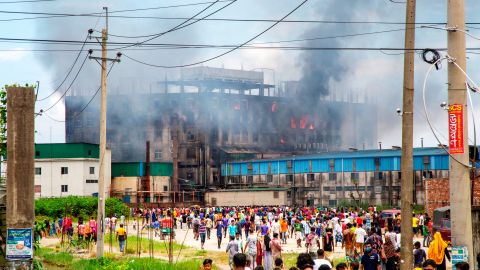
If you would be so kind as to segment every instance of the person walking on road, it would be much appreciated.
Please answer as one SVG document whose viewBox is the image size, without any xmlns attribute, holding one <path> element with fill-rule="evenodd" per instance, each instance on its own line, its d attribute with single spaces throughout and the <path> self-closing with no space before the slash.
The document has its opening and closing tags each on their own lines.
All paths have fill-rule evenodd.
<svg viewBox="0 0 480 270">
<path fill-rule="evenodd" d="M 124 253 L 124 251 L 127 235 L 126 231 L 123 224 L 120 224 L 120 226 L 116 231 L 116 236 L 119 243 L 119 248 L 121 253 Z"/>
</svg>

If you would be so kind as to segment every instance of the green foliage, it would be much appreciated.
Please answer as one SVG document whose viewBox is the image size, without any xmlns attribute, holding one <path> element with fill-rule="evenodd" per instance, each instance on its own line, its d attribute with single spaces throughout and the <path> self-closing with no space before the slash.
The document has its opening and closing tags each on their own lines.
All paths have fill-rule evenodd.
<svg viewBox="0 0 480 270">
<path fill-rule="evenodd" d="M 43 268 L 42 262 L 37 259 L 34 259 L 33 262 L 33 266 L 34 270 L 42 270 Z"/>
<path fill-rule="evenodd" d="M 35 214 L 38 216 L 47 216 L 53 218 L 58 218 L 64 216 L 66 212 L 68 216 L 79 217 L 83 217 L 84 219 L 88 219 L 92 216 L 96 217 L 97 209 L 97 202 L 99 200 L 95 197 L 89 197 L 67 196 L 69 197 L 55 198 L 40 198 L 35 201 Z M 105 211 L 107 216 L 111 216 L 114 214 L 127 216 L 129 213 L 129 207 L 116 198 L 108 198 L 106 201 L 106 206 Z"/>
</svg>

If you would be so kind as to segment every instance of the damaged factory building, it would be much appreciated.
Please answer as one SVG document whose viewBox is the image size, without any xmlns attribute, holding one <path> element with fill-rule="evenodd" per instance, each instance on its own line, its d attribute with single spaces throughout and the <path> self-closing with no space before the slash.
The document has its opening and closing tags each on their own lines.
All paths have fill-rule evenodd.
<svg viewBox="0 0 480 270">
<path fill-rule="evenodd" d="M 180 78 L 176 80 L 161 80 L 144 90 L 109 88 L 107 111 L 107 145 L 111 150 L 112 162 L 134 162 L 145 161 L 146 141 L 150 142 L 150 161 L 155 162 L 172 162 L 178 173 L 178 191 L 195 189 L 199 190 L 232 189 L 242 185 L 221 176 L 221 165 L 227 162 L 318 153 L 345 149 L 352 147 L 363 149 L 373 148 L 377 142 L 376 105 L 366 97 L 359 97 L 346 91 L 333 92 L 325 96 L 320 95 L 312 100 L 306 97 L 301 83 L 296 81 L 283 82 L 278 85 L 264 83 L 264 72 L 205 67 L 196 67 L 181 70 Z M 99 143 L 99 99 L 94 99 L 92 106 L 85 107 L 92 95 L 75 93 L 66 97 L 66 143 Z M 178 153 L 178 160 L 173 160 L 174 153 Z M 175 190 L 172 185 L 168 190 Z"/>
</svg>

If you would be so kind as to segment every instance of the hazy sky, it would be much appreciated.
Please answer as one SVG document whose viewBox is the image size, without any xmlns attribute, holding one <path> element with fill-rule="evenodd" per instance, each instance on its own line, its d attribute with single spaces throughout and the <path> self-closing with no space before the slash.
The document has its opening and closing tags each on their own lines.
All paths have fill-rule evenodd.
<svg viewBox="0 0 480 270">
<path fill-rule="evenodd" d="M 319 68 L 335 72 L 328 83 L 329 91 L 350 91 L 359 95 L 374 97 L 378 104 L 378 116 L 367 116 L 378 122 L 378 141 L 382 141 L 384 148 L 401 144 L 401 118 L 396 115 L 395 108 L 401 107 L 403 55 L 392 51 L 309 51 L 270 49 L 241 49 L 202 65 L 240 69 L 269 68 L 275 70 L 275 76 L 271 70 L 265 70 L 267 82 L 301 79 L 305 58 L 318 60 Z M 126 1 L 105 1 L 54 0 L 50 1 L 8 4 L 0 2 L 0 38 L 50 39 L 84 41 L 90 28 L 100 31 L 105 25 L 105 18 L 75 16 L 18 20 L 9 19 L 41 17 L 46 15 L 11 14 L 4 11 L 75 14 L 101 12 L 106 5 L 112 13 L 109 22 L 109 34 L 121 36 L 142 36 L 163 32 L 182 22 L 165 18 L 188 18 L 210 5 L 212 0 Z M 404 22 L 406 4 L 394 3 L 388 0 L 310 0 L 286 20 L 313 20 L 358 22 L 349 24 L 331 23 L 281 23 L 251 43 L 267 42 L 337 36 L 403 29 L 402 24 L 383 24 L 378 22 Z M 0 44 L 0 84 L 40 82 L 39 99 L 48 96 L 62 81 L 77 55 L 77 51 L 49 52 L 32 50 L 80 49 L 80 45 L 45 44 L 26 42 L 11 43 L 3 40 Z M 149 43 L 231 45 L 243 43 L 270 26 L 274 22 L 202 21 L 185 28 L 157 38 Z M 147 67 L 123 57 L 122 62 L 113 67 L 109 80 L 109 91 L 119 91 L 127 87 L 148 89 L 155 81 L 176 77 L 178 70 Z M 64 123 L 54 120 L 64 120 L 63 100 L 59 101 L 86 55 L 83 51 L 72 73 L 58 92 L 47 99 L 37 102 L 35 110 L 45 109 L 60 101 L 44 115 L 36 118 L 36 142 L 64 142 L 65 134 Z M 210 18 L 278 20 L 302 2 L 297 0 L 238 0 Z M 383 48 L 393 48 L 404 47 L 404 31 L 392 31 L 383 33 L 296 42 L 259 44 L 254 46 L 293 46 Z M 203 60 L 222 53 L 226 49 L 171 49 L 139 50 L 135 47 L 121 52 L 140 60 L 157 65 L 181 65 Z M 439 132 L 439 137 L 446 143 L 446 113 L 438 105 L 447 99 L 447 76 L 446 63 L 440 71 L 433 71 L 428 80 L 427 104 L 432 122 Z M 423 111 L 422 87 L 428 65 L 418 55 L 415 60 L 415 145 L 419 146 L 421 137 L 425 138 L 425 146 L 432 146 L 437 144 L 426 122 Z M 100 67 L 95 61 L 87 59 L 83 68 L 70 91 L 91 96 L 100 84 Z M 417 23 L 446 23 L 446 1 L 430 0 L 419 0 L 417 6 Z M 416 31 L 416 48 L 447 47 L 445 30 L 418 27 Z M 466 2 L 467 23 L 480 22 L 475 15 L 479 13 L 480 1 L 470 0 Z M 468 74 L 475 80 L 479 79 L 479 55 L 468 53 Z M 109 42 L 142 42 L 145 38 L 125 38 L 110 36 Z M 115 11 L 192 4 L 196 5 L 114 13 Z M 197 17 L 210 13 L 230 2 L 220 1 Z M 479 41 L 467 36 L 467 47 L 479 47 Z M 480 98 L 476 94 L 473 98 L 474 107 L 480 106 Z M 470 34 L 480 37 L 480 30 L 469 28 Z M 98 45 L 86 45 L 85 49 L 99 49 Z M 135 16 L 138 18 L 119 18 L 114 16 Z M 110 51 L 109 56 L 114 57 L 116 51 Z M 473 127 L 469 136 L 473 141 Z M 96 51 L 94 56 L 100 56 L 100 52 Z"/>
</svg>

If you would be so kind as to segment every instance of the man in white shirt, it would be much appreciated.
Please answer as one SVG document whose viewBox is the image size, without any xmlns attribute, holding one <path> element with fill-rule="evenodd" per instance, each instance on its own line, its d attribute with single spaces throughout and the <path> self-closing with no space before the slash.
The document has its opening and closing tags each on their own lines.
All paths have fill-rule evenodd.
<svg viewBox="0 0 480 270">
<path fill-rule="evenodd" d="M 276 234 L 280 235 L 280 225 L 278 221 L 278 218 L 275 218 L 275 220 L 273 224 L 272 225 L 271 229 L 273 233 L 278 233 Z"/>
<path fill-rule="evenodd" d="M 363 252 L 363 247 L 365 239 L 365 237 L 367 234 L 365 230 L 360 226 L 355 230 L 356 242 L 357 250 L 360 250 L 358 251 Z"/>
<path fill-rule="evenodd" d="M 318 249 L 317 251 L 318 259 L 315 259 L 314 262 L 313 270 L 317 270 L 321 267 L 320 266 L 325 264 L 326 265 L 330 267 L 330 270 L 332 267 L 331 262 L 325 258 L 324 251 L 323 249 Z"/>
</svg>

